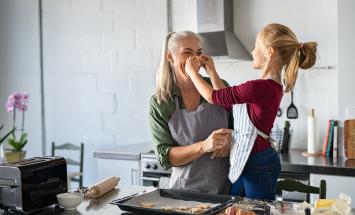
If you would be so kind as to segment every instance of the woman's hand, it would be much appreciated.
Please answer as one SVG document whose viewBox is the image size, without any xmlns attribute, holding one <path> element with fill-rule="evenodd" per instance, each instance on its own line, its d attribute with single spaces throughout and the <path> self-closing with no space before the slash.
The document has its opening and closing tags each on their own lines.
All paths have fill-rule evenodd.
<svg viewBox="0 0 355 215">
<path fill-rule="evenodd" d="M 209 76 L 212 74 L 210 73 L 215 73 L 216 71 L 213 59 L 209 56 L 205 55 L 201 55 L 200 57 L 199 55 L 199 59 L 201 63 L 201 66 L 205 68 L 206 71 Z"/>
<path fill-rule="evenodd" d="M 213 159 L 217 157 L 217 158 L 220 157 L 228 157 L 230 153 L 231 143 L 232 138 L 232 134 L 231 133 L 227 133 L 225 134 L 226 138 L 226 143 L 221 147 L 223 148 L 218 149 L 213 152 L 212 151 L 211 159 Z"/>
<path fill-rule="evenodd" d="M 201 66 L 199 58 L 196 56 L 192 56 L 190 57 L 186 60 L 185 69 L 186 74 L 191 77 L 192 76 L 198 74 L 199 70 Z"/>
<path fill-rule="evenodd" d="M 213 131 L 209 137 L 205 140 L 201 142 L 201 144 L 203 152 L 212 152 L 218 149 L 221 149 L 228 141 L 227 133 L 228 134 L 230 134 L 234 131 L 230 129 L 228 129 L 223 128 L 218 130 Z"/>
</svg>

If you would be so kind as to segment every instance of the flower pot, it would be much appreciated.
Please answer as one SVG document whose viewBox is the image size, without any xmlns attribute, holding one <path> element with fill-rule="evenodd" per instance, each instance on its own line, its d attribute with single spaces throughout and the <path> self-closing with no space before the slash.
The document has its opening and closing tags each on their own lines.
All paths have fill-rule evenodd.
<svg viewBox="0 0 355 215">
<path fill-rule="evenodd" d="M 23 160 L 25 159 L 26 151 L 6 151 L 5 154 L 5 156 L 7 163 L 12 163 Z"/>
</svg>

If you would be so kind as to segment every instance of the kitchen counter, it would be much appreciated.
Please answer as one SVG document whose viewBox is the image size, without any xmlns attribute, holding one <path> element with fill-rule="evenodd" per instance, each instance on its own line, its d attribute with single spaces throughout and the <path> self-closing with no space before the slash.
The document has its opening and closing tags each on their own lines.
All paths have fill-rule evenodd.
<svg viewBox="0 0 355 215">
<path fill-rule="evenodd" d="M 315 157 L 306 157 L 302 155 L 303 150 L 290 150 L 290 152 L 286 154 L 280 154 L 282 172 L 289 172 L 302 173 L 311 174 L 309 173 L 322 174 L 334 175 L 345 176 L 355 176 L 355 160 L 346 159 L 345 157 L 340 157 L 336 160 L 333 160 L 333 158 L 326 158 L 321 156 Z"/>
<path fill-rule="evenodd" d="M 110 149 L 101 149 L 103 150 L 94 151 L 94 157 L 97 158 L 109 159 L 130 160 L 140 160 L 140 154 L 143 153 L 151 151 L 153 147 L 151 142 L 141 142 L 143 143 L 139 143 L 127 145 Z"/>
<path fill-rule="evenodd" d="M 36 213 L 33 213 L 33 215 L 45 215 L 49 214 L 60 215 L 113 215 L 122 214 L 131 215 L 135 215 L 135 213 L 128 212 L 120 210 L 118 206 L 109 204 L 113 200 L 144 191 L 147 187 L 139 186 L 130 186 L 128 187 L 124 187 L 113 190 L 101 197 L 97 199 L 95 199 L 84 201 L 78 206 L 77 211 L 65 211 L 61 209 L 56 210 L 52 207 L 48 208 Z M 5 214 L 0 209 L 0 215 Z M 294 204 L 289 202 L 286 204 Z M 355 209 L 352 209 L 353 214 Z M 293 208 L 295 207 L 290 207 Z M 13 214 L 15 213 L 10 213 Z"/>
<path fill-rule="evenodd" d="M 120 210 L 118 207 L 119 206 L 108 204 L 113 200 L 120 198 L 137 193 L 141 192 L 146 189 L 146 187 L 140 186 L 132 186 L 128 187 L 118 188 L 113 190 L 99 198 L 90 200 L 84 201 L 77 207 L 77 211 L 65 211 L 61 209 L 57 210 L 53 207 L 46 208 L 37 213 L 33 213 L 33 215 L 46 215 L 51 214 L 56 215 L 54 214 L 61 215 L 106 215 L 129 214 L 133 215 L 134 213 L 125 212 Z M 0 214 L 4 214 L 0 209 Z"/>
</svg>

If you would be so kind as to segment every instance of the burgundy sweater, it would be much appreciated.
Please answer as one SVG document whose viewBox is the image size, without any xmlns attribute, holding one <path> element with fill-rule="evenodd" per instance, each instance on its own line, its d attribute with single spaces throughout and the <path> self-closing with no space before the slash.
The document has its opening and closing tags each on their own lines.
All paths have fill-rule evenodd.
<svg viewBox="0 0 355 215">
<path fill-rule="evenodd" d="M 269 135 L 273 126 L 280 103 L 283 95 L 283 91 L 282 86 L 278 83 L 270 79 L 265 80 L 261 79 L 246 82 L 237 86 L 227 87 L 223 89 L 219 90 L 215 90 L 212 95 L 213 103 L 219 105 L 227 106 L 235 104 L 240 104 L 247 103 L 247 108 L 248 114 L 251 121 L 256 128 L 266 134 Z M 262 151 L 269 147 L 270 147 L 270 143 L 265 139 L 258 135 L 257 137 L 251 153 L 254 153 Z M 234 120 L 238 121 L 238 116 L 234 116 Z"/>
</svg>

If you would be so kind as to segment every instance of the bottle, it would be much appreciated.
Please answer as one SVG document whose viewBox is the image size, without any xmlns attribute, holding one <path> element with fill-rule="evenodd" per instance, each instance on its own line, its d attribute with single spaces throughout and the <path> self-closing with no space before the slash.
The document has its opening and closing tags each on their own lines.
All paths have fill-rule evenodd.
<svg viewBox="0 0 355 215">
<path fill-rule="evenodd" d="M 92 198 L 97 198 L 103 195 L 116 187 L 120 179 L 118 178 L 120 177 L 112 176 L 107 178 L 106 178 L 89 188 L 89 190 L 85 195 L 85 197 Z"/>
<path fill-rule="evenodd" d="M 290 135 L 290 122 L 286 120 L 285 123 L 283 133 L 281 147 L 281 153 L 288 153 L 289 149 Z"/>
<path fill-rule="evenodd" d="M 304 214 L 307 215 L 311 215 L 311 212 L 310 207 L 309 209 L 308 207 L 304 209 Z"/>
</svg>

